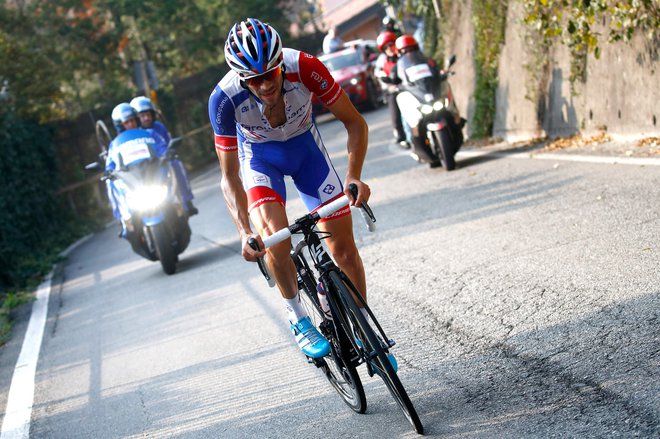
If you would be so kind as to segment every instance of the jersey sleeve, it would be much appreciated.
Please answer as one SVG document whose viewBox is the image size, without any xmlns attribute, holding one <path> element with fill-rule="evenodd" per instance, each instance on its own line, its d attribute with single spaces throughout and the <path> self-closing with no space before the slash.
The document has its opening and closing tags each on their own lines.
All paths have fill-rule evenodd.
<svg viewBox="0 0 660 439">
<path fill-rule="evenodd" d="M 214 140 L 216 151 L 229 152 L 237 150 L 237 138 L 235 112 L 234 106 L 229 96 L 217 85 L 210 97 L 208 109 L 210 121 L 214 132 Z"/>
<path fill-rule="evenodd" d="M 301 81 L 309 90 L 315 94 L 324 105 L 330 106 L 336 102 L 341 95 L 342 91 L 341 87 L 337 84 L 325 65 L 317 58 L 305 52 L 300 52 L 299 59 L 299 72 Z"/>
</svg>

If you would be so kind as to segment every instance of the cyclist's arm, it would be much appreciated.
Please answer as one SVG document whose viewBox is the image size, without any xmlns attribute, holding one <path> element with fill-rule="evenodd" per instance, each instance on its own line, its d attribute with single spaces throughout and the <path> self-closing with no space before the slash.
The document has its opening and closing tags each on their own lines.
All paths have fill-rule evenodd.
<svg viewBox="0 0 660 439">
<path fill-rule="evenodd" d="M 259 236 L 252 231 L 247 206 L 247 196 L 242 184 L 239 171 L 240 167 L 237 151 L 225 152 L 218 149 L 216 150 L 220 165 L 221 175 L 221 187 L 227 207 L 235 223 L 241 238 L 242 248 L 242 256 L 249 261 L 256 261 L 257 257 L 265 254 L 263 242 Z M 247 244 L 248 238 L 253 238 L 257 240 L 261 251 L 255 251 Z"/>
<path fill-rule="evenodd" d="M 342 91 L 340 97 L 332 104 L 328 108 L 334 115 L 339 120 L 343 123 L 347 131 L 348 135 L 347 147 L 348 151 L 348 168 L 345 180 L 345 191 L 348 195 L 348 187 L 351 183 L 355 183 L 358 188 L 358 197 L 353 203 L 358 206 L 364 201 L 368 201 L 370 194 L 370 187 L 361 181 L 361 176 L 363 164 L 366 156 L 368 139 L 368 127 L 364 119 L 351 102 L 346 93 Z"/>
<path fill-rule="evenodd" d="M 246 260 L 255 261 L 257 256 L 263 255 L 265 251 L 256 252 L 247 245 L 248 237 L 255 237 L 263 250 L 263 243 L 260 237 L 252 232 L 247 205 L 247 196 L 240 178 L 240 163 L 238 155 L 238 142 L 236 129 L 235 110 L 229 96 L 218 86 L 213 92 L 209 100 L 209 115 L 214 133 L 214 142 L 221 172 L 221 189 L 228 209 L 235 223 L 242 241 L 242 255 Z"/>
</svg>

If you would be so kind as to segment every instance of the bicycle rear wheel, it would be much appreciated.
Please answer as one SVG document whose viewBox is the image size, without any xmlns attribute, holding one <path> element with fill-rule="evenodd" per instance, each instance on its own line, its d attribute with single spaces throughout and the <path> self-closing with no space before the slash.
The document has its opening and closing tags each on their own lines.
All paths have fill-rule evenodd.
<svg viewBox="0 0 660 439">
<path fill-rule="evenodd" d="M 361 414 L 365 412 L 367 407 L 366 396 L 357 370 L 347 359 L 348 346 L 347 337 L 342 330 L 334 325 L 333 321 L 326 319 L 318 301 L 318 297 L 316 289 L 317 283 L 305 260 L 299 256 L 294 256 L 294 262 L 299 275 L 299 282 L 301 303 L 308 313 L 313 324 L 318 327 L 331 344 L 331 354 L 321 359 L 313 359 L 314 363 L 322 370 L 327 379 L 343 400 L 353 411 Z"/>
<path fill-rule="evenodd" d="M 388 357 L 387 347 L 377 334 L 378 333 L 367 320 L 358 306 L 351 292 L 359 294 L 348 278 L 336 272 L 329 272 L 329 288 L 334 288 L 336 293 L 332 294 L 333 298 L 338 297 L 348 317 L 349 323 L 344 319 L 339 318 L 343 325 L 350 324 L 351 328 L 345 328 L 347 332 L 352 333 L 359 340 L 359 344 L 354 342 L 355 348 L 361 353 L 371 372 L 379 375 L 408 420 L 418 434 L 423 434 L 423 426 L 411 401 Z"/>
</svg>

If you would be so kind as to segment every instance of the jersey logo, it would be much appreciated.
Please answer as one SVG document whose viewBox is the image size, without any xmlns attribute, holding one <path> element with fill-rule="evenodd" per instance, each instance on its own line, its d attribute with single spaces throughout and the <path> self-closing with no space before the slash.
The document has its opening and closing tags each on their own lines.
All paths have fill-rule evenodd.
<svg viewBox="0 0 660 439">
<path fill-rule="evenodd" d="M 318 73 L 316 72 L 312 72 L 311 74 L 311 78 L 317 82 L 321 82 L 323 80 L 322 76 Z"/>
<path fill-rule="evenodd" d="M 258 184 L 268 184 L 268 177 L 264 175 L 258 175 L 253 177 L 255 183 Z"/>
<path fill-rule="evenodd" d="M 323 80 L 320 85 L 320 89 L 323 90 L 325 90 L 327 88 L 328 84 L 327 80 Z"/>
<path fill-rule="evenodd" d="M 335 186 L 331 184 L 327 184 L 323 190 L 323 192 L 329 195 L 333 193 L 334 192 L 336 188 Z"/>
</svg>

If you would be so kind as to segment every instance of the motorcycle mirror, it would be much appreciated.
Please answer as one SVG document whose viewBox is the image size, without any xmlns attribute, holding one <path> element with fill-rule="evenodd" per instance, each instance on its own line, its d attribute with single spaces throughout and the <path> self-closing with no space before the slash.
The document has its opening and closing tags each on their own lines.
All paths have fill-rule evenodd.
<svg viewBox="0 0 660 439">
<path fill-rule="evenodd" d="M 446 66 L 445 70 L 451 67 L 456 61 L 456 55 L 454 54 L 448 58 L 446 62 Z"/>
<path fill-rule="evenodd" d="M 92 162 L 94 163 L 90 163 L 85 166 L 84 169 L 88 171 L 100 171 L 103 169 L 100 163 L 98 162 Z"/>
</svg>

